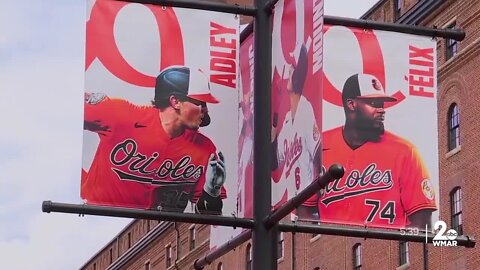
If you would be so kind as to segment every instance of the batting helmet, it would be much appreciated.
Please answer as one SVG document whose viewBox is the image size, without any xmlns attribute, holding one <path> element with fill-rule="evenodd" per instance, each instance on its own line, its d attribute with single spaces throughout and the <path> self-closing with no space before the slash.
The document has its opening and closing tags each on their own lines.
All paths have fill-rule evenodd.
<svg viewBox="0 0 480 270">
<path fill-rule="evenodd" d="M 183 97 L 188 97 L 206 103 L 219 103 L 218 99 L 213 96 L 210 91 L 210 87 L 207 76 L 198 69 L 193 69 L 183 66 L 172 66 L 163 70 L 156 78 L 155 93 L 154 101 L 157 101 L 168 98 L 172 95 Z M 203 118 L 200 126 L 207 126 L 210 122 L 210 118 L 207 112 Z"/>
</svg>

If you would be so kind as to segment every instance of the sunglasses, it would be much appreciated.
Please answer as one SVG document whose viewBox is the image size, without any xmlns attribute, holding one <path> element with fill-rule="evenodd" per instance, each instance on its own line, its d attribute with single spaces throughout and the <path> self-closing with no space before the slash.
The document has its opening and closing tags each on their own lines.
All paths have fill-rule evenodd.
<svg viewBox="0 0 480 270">
<path fill-rule="evenodd" d="M 194 103 L 192 104 L 199 106 L 204 107 L 208 106 L 206 104 L 206 102 L 201 101 L 191 98 L 187 96 L 178 96 L 178 98 L 180 101 Z"/>
</svg>

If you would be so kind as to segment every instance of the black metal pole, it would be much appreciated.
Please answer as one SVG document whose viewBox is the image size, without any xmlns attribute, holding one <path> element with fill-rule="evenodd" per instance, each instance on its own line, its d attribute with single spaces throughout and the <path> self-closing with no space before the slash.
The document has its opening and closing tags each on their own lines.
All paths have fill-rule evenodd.
<svg viewBox="0 0 480 270">
<path fill-rule="evenodd" d="M 414 235 L 399 231 L 389 230 L 358 227 L 343 227 L 332 225 L 328 225 L 296 224 L 280 223 L 278 227 L 280 231 L 289 232 L 296 232 L 332 235 L 366 238 L 389 240 L 405 241 L 412 242 L 424 242 L 427 238 L 428 243 L 432 243 L 433 238 L 435 235 L 431 233 L 420 232 Z M 473 237 L 467 236 L 459 236 L 455 239 L 458 246 L 463 246 L 469 248 L 475 248 L 476 241 Z"/>
<path fill-rule="evenodd" d="M 61 203 L 57 203 L 50 201 L 44 201 L 42 204 L 42 211 L 46 213 L 55 212 L 69 213 L 104 216 L 120 217 L 142 219 L 169 221 L 204 224 L 228 226 L 246 228 L 254 228 L 254 221 L 250 219 L 222 216 L 208 215 L 189 213 L 163 212 L 152 210 L 135 209 L 100 206 L 84 205 Z"/>
<path fill-rule="evenodd" d="M 265 4 L 264 8 L 266 12 L 270 12 L 271 13 L 275 5 L 279 0 L 268 0 Z"/>
<path fill-rule="evenodd" d="M 243 15 L 250 16 L 255 16 L 256 9 L 250 6 L 235 4 L 230 4 L 218 2 L 209 1 L 187 0 L 117 0 L 119 1 L 146 4 L 177 7 L 204 10 L 214 11 L 226 13 Z"/>
<path fill-rule="evenodd" d="M 233 249 L 243 243 L 250 239 L 252 235 L 252 231 L 250 230 L 246 230 L 234 238 L 230 240 L 226 243 L 209 253 L 202 258 L 194 262 L 194 269 L 196 270 L 200 270 L 218 258 L 219 258 Z"/>
<path fill-rule="evenodd" d="M 284 217 L 290 213 L 304 202 L 311 197 L 317 192 L 329 184 L 332 180 L 341 178 L 344 174 L 344 169 L 342 165 L 337 164 L 333 164 L 326 173 L 319 177 L 314 181 L 307 187 L 294 197 L 289 200 L 274 212 L 272 213 L 266 218 L 263 221 L 266 227 L 270 227 L 277 223 Z"/>
<path fill-rule="evenodd" d="M 330 25 L 340 25 L 350 27 L 355 27 L 367 29 L 382 30 L 389 31 L 412 34 L 417 35 L 435 37 L 440 37 L 460 41 L 465 38 L 465 32 L 461 29 L 442 29 L 419 26 L 400 24 L 379 22 L 375 21 L 340 17 L 324 15 L 324 23 Z M 240 41 L 243 41 L 247 36 L 253 32 L 253 27 L 247 27 L 241 32 L 241 37 L 245 37 Z"/>
<path fill-rule="evenodd" d="M 272 29 L 272 23 L 271 14 L 264 10 L 266 0 L 255 0 L 256 14 L 254 24 L 254 131 L 254 148 L 253 152 L 254 174 L 253 192 L 254 212 L 254 220 L 257 221 L 254 228 L 252 241 L 253 255 L 253 270 L 275 270 L 272 260 L 276 260 L 273 251 L 275 240 L 274 230 L 265 227 L 261 221 L 270 214 L 271 208 L 271 167 L 267 165 L 271 163 L 271 153 L 272 149 L 271 144 L 271 68 L 272 63 L 271 58 L 272 39 L 271 35 Z"/>
</svg>

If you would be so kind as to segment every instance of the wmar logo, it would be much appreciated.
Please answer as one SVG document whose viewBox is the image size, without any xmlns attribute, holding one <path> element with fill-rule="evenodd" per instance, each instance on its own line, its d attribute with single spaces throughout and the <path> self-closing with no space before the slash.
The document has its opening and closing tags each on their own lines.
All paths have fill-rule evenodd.
<svg viewBox="0 0 480 270">
<path fill-rule="evenodd" d="M 456 230 L 452 229 L 451 229 L 447 231 L 447 226 L 445 222 L 440 220 L 434 224 L 434 234 L 436 231 L 436 234 L 433 239 L 432 244 L 433 242 L 433 246 L 457 246 L 457 242 L 455 239 L 457 238 L 458 234 Z"/>
</svg>

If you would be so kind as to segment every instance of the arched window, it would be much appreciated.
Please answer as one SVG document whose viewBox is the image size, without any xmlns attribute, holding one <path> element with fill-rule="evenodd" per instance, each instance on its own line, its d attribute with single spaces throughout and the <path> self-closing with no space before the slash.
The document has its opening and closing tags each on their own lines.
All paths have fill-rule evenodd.
<svg viewBox="0 0 480 270">
<path fill-rule="evenodd" d="M 196 230 L 195 225 L 192 225 L 189 229 L 189 250 L 192 251 L 196 246 Z"/>
<path fill-rule="evenodd" d="M 250 243 L 249 243 L 246 248 L 246 270 L 251 270 L 253 266 L 252 265 L 252 247 Z"/>
<path fill-rule="evenodd" d="M 278 232 L 277 235 L 277 259 L 280 259 L 284 257 L 284 244 L 285 246 L 284 237 L 284 233 L 282 232 Z"/>
<path fill-rule="evenodd" d="M 217 270 L 223 270 L 223 266 L 222 262 L 219 262 L 217 266 Z"/>
<path fill-rule="evenodd" d="M 458 105 L 454 102 L 450 107 L 448 113 L 448 150 L 450 151 L 454 149 L 459 146 L 460 146 L 460 115 Z"/>
<path fill-rule="evenodd" d="M 362 247 L 360 243 L 358 243 L 354 245 L 352 250 L 353 260 L 353 269 L 356 270 L 361 270 L 362 268 Z"/>
<path fill-rule="evenodd" d="M 409 249 L 408 242 L 404 241 L 400 241 L 399 244 L 399 266 L 404 265 L 409 263 Z"/>
<path fill-rule="evenodd" d="M 452 228 L 456 231 L 458 235 L 462 235 L 463 233 L 462 209 L 462 192 L 460 187 L 456 187 L 450 192 L 451 210 L 451 223 Z"/>
</svg>

